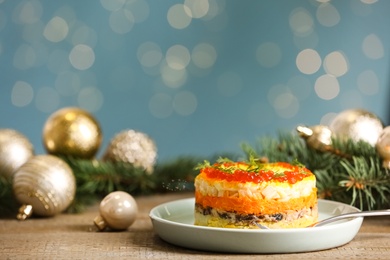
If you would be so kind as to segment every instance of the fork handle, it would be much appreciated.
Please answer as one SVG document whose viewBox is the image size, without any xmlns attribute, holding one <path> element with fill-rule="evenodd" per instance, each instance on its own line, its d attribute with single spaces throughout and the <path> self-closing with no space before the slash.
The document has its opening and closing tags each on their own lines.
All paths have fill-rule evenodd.
<svg viewBox="0 0 390 260">
<path fill-rule="evenodd" d="M 328 218 L 320 221 L 309 226 L 309 227 L 313 227 L 316 226 L 316 227 L 325 225 L 342 219 L 349 218 L 363 217 L 370 216 L 381 216 L 390 215 L 390 209 L 385 209 L 387 210 L 380 210 L 364 211 L 356 212 L 346 213 Z"/>
</svg>

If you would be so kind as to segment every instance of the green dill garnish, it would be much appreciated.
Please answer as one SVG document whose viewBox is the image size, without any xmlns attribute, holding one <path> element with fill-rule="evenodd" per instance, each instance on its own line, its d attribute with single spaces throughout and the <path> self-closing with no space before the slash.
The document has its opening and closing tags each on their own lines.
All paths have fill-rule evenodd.
<svg viewBox="0 0 390 260">
<path fill-rule="evenodd" d="M 224 164 L 228 163 L 234 163 L 233 161 L 227 158 L 219 157 L 216 162 L 217 163 L 216 165 L 212 165 L 209 161 L 205 160 L 204 159 L 203 163 L 199 163 L 194 169 L 196 170 L 200 170 L 202 169 L 211 167 L 222 171 L 228 173 L 233 174 L 237 168 L 234 164 L 230 165 L 232 166 L 227 166 Z"/>
<path fill-rule="evenodd" d="M 225 157 L 220 157 L 217 159 L 217 163 L 221 164 L 228 163 L 232 163 L 234 162 L 230 159 Z"/>
<path fill-rule="evenodd" d="M 301 168 L 304 168 L 306 166 L 297 160 L 299 159 L 294 159 L 291 163 L 291 165 L 297 166 Z"/>
<path fill-rule="evenodd" d="M 199 163 L 193 168 L 196 170 L 200 170 L 206 168 L 211 167 L 211 165 L 209 161 L 205 160 L 204 159 L 203 163 Z"/>
<path fill-rule="evenodd" d="M 285 173 L 283 172 L 274 172 L 274 176 L 272 177 L 277 178 L 284 177 L 285 175 Z"/>
<path fill-rule="evenodd" d="M 195 168 L 195 170 L 199 170 L 210 167 L 224 172 L 229 174 L 233 174 L 238 168 L 235 162 L 228 158 L 224 157 L 220 157 L 216 160 L 216 164 L 212 165 L 209 161 L 205 160 L 201 163 L 198 164 Z M 270 170 L 266 165 L 266 164 L 259 159 L 254 156 L 250 155 L 248 161 L 244 162 L 249 166 L 244 171 L 250 172 L 254 174 L 259 174 L 261 170 L 266 170 L 264 171 Z M 273 174 L 274 173 L 273 177 L 276 178 L 285 177 L 284 169 L 272 169 Z M 302 168 L 306 167 L 296 159 L 290 163 L 293 165 Z"/>
</svg>

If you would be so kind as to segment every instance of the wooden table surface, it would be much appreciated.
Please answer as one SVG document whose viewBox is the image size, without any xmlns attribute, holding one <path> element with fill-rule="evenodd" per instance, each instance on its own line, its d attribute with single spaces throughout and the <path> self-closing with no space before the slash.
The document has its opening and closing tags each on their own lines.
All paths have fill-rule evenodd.
<svg viewBox="0 0 390 260">
<path fill-rule="evenodd" d="M 165 202 L 194 196 L 190 193 L 173 193 L 160 195 L 146 196 L 136 198 L 139 208 L 139 212 L 136 222 L 125 231 L 119 232 L 97 232 L 92 220 L 98 215 L 98 205 L 91 207 L 85 212 L 78 214 L 62 214 L 49 218 L 31 218 L 24 221 L 19 221 L 15 219 L 0 219 L 0 259 L 125 259 L 263 259 L 386 259 L 390 259 L 390 217 L 379 217 L 365 218 L 362 226 L 356 237 L 349 243 L 340 247 L 316 252 L 289 254 L 260 254 L 256 255 L 244 254 L 225 254 L 192 250 L 171 245 L 163 241 L 154 233 L 151 221 L 149 217 L 149 211 L 155 206 Z"/>
</svg>

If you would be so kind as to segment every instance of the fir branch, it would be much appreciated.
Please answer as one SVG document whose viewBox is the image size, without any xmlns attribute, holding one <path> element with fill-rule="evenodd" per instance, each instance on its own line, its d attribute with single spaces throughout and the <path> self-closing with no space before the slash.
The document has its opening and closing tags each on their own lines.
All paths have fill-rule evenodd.
<svg viewBox="0 0 390 260">
<path fill-rule="evenodd" d="M 342 160 L 340 163 L 344 170 L 340 172 L 340 179 L 339 185 L 346 188 L 346 191 L 349 191 L 352 200 L 351 204 L 355 205 L 362 209 L 368 208 L 368 211 L 377 207 L 381 207 L 389 203 L 388 195 L 390 190 L 390 178 L 380 165 L 380 160 L 375 157 L 366 158 L 362 157 L 353 157 L 352 160 Z"/>
<path fill-rule="evenodd" d="M 0 175 L 0 217 L 15 217 L 18 210 L 19 203 L 16 200 L 13 193 L 11 180 L 10 180 L 5 177 Z"/>
</svg>

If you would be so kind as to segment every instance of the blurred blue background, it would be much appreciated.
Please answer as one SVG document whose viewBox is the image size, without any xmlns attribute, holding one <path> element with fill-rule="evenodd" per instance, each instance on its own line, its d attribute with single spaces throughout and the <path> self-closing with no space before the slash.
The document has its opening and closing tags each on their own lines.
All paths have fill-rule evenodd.
<svg viewBox="0 0 390 260">
<path fill-rule="evenodd" d="M 48 117 L 59 108 L 74 106 L 89 110 L 100 123 L 103 133 L 102 153 L 112 137 L 124 129 L 132 129 L 146 133 L 156 142 L 159 160 L 172 159 L 181 155 L 211 155 L 221 152 L 241 152 L 241 142 L 253 143 L 262 136 L 295 129 L 298 124 L 328 124 L 337 113 L 350 108 L 363 108 L 377 114 L 387 125 L 389 88 L 390 0 L 350 0 L 340 1 L 292 0 L 255 1 L 211 0 L 158 1 L 146 0 L 55 1 L 47 0 L 0 0 L 0 127 L 16 129 L 27 136 L 33 144 L 37 153 L 44 153 L 42 142 L 42 128 Z"/>
</svg>

